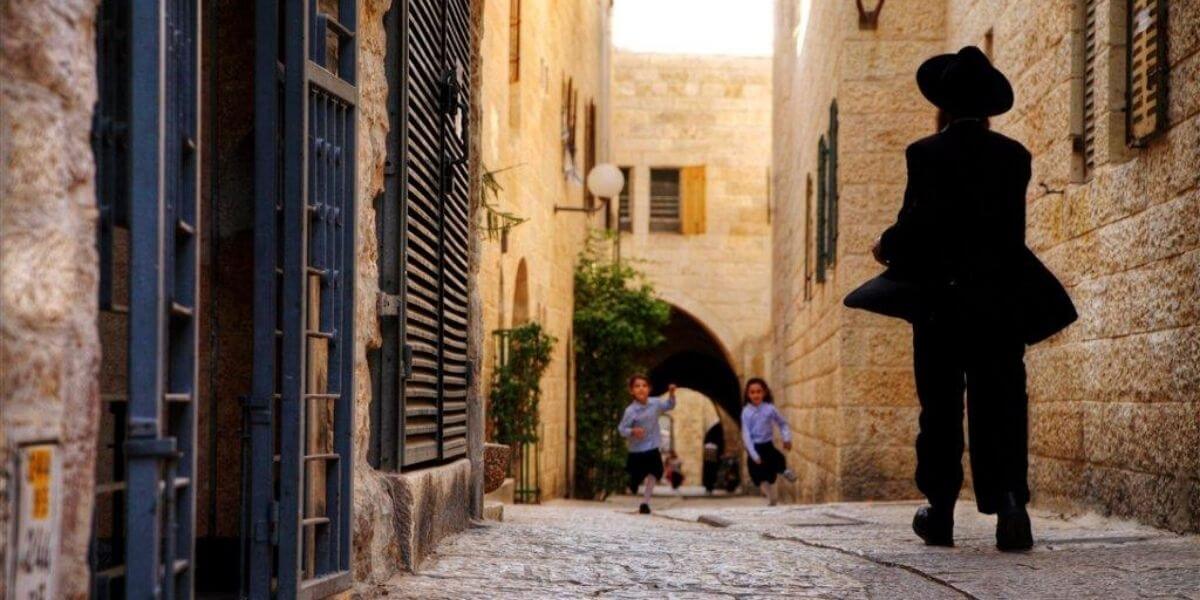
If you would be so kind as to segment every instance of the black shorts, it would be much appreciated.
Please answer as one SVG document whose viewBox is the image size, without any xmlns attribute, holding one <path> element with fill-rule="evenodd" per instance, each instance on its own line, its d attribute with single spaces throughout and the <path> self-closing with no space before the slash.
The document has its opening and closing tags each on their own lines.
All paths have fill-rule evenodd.
<svg viewBox="0 0 1200 600">
<path fill-rule="evenodd" d="M 761 463 L 756 463 L 749 457 L 748 471 L 755 486 L 759 485 L 763 482 L 775 483 L 777 475 L 786 469 L 786 462 L 784 457 L 771 442 L 755 444 L 755 449 L 761 459 Z"/>
<path fill-rule="evenodd" d="M 629 486 L 632 493 L 636 493 L 638 488 L 643 483 L 646 475 L 653 475 L 657 479 L 661 479 L 664 471 L 661 453 L 657 447 L 643 452 L 632 452 L 628 454 L 626 462 L 626 471 L 629 477 Z"/>
</svg>

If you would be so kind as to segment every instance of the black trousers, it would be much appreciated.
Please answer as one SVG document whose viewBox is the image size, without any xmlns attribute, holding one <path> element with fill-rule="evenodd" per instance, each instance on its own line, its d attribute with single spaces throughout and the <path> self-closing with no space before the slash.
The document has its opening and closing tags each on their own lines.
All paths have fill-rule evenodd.
<svg viewBox="0 0 1200 600">
<path fill-rule="evenodd" d="M 1027 415 L 1026 374 L 1023 361 L 1024 344 L 1011 328 L 986 323 L 986 319 L 968 319 L 952 317 L 914 324 L 914 369 L 921 410 L 916 448 L 917 456 L 916 481 L 919 490 L 934 504 L 952 504 L 956 499 L 964 478 L 961 459 L 964 448 L 963 426 L 963 395 L 966 390 L 971 473 L 979 512 L 990 514 L 996 513 L 1002 495 L 1012 491 L 1021 502 L 1028 502 Z"/>
</svg>

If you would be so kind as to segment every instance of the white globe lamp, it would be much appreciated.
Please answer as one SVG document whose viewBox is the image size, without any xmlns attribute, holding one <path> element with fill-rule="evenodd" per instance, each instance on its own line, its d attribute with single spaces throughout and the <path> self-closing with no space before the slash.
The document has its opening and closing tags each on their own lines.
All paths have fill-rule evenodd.
<svg viewBox="0 0 1200 600">
<path fill-rule="evenodd" d="M 586 183 L 589 191 L 595 196 L 602 198 L 612 198 L 618 196 L 625 185 L 625 179 L 620 169 L 612 164 L 605 163 L 594 166 L 587 177 Z"/>
</svg>

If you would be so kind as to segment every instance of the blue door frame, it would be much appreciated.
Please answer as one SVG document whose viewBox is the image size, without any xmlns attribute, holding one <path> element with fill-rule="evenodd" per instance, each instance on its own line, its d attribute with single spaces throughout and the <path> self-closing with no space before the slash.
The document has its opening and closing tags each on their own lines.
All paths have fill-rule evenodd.
<svg viewBox="0 0 1200 600">
<path fill-rule="evenodd" d="M 113 417 L 111 437 L 103 441 L 112 451 L 108 474 L 100 473 L 96 486 L 97 504 L 112 508 L 105 522 L 94 525 L 91 548 L 93 597 L 190 599 L 194 583 L 195 459 L 197 349 L 199 136 L 199 6 L 197 0 L 158 2 L 106 0 L 100 4 L 97 22 L 98 99 L 92 133 L 97 168 L 98 250 L 100 272 L 99 309 L 122 323 L 121 333 L 105 340 L 106 351 L 121 353 L 115 346 L 123 344 L 127 359 L 123 389 L 101 395 Z M 124 264 L 127 280 L 116 281 Z"/>
<path fill-rule="evenodd" d="M 253 390 L 248 403 L 249 455 L 245 595 L 251 598 L 319 598 L 350 587 L 352 455 L 355 223 L 355 171 L 357 87 L 356 30 L 357 0 L 339 0 L 336 15 L 320 11 L 317 0 L 256 0 L 255 133 L 255 270 Z"/>
</svg>

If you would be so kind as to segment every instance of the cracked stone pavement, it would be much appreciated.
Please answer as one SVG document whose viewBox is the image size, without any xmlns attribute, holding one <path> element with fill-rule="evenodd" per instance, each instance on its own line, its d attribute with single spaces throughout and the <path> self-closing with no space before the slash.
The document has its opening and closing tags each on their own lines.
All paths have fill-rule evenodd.
<svg viewBox="0 0 1200 600">
<path fill-rule="evenodd" d="M 1200 538 L 1089 515 L 1070 518 L 1034 510 L 1035 550 L 1023 554 L 1002 554 L 993 548 L 994 519 L 976 514 L 970 502 L 962 502 L 957 513 L 956 548 L 928 548 L 918 543 L 909 526 L 916 502 L 765 506 L 760 498 L 657 499 L 654 516 L 635 515 L 636 499 L 618 498 L 606 503 L 557 501 L 537 506 L 505 506 L 504 523 L 488 523 L 447 539 L 415 575 L 400 576 L 365 593 L 387 598 L 554 598 L 577 597 L 632 598 L 1044 598 L 1187 598 L 1200 600 Z M 702 515 L 708 520 L 728 525 L 719 527 L 697 522 Z"/>
</svg>

